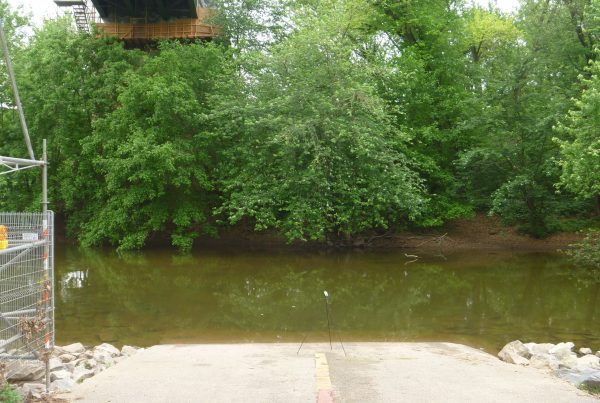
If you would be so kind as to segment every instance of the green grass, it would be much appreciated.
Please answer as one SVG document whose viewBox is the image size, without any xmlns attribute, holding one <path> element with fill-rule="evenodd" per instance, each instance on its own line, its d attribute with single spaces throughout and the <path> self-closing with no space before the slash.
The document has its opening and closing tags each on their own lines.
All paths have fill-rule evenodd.
<svg viewBox="0 0 600 403">
<path fill-rule="evenodd" d="M 580 389 L 585 391 L 591 394 L 596 396 L 600 396 L 600 385 L 593 385 L 581 384 L 579 387 Z"/>
<path fill-rule="evenodd" d="M 22 400 L 19 394 L 14 390 L 12 386 L 11 386 L 7 384 L 0 388 L 0 403 L 20 403 L 23 401 Z"/>
</svg>

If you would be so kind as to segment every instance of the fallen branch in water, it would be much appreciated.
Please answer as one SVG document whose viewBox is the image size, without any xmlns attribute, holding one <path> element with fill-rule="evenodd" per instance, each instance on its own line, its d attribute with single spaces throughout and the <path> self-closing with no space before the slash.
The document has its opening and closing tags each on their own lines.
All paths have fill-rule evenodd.
<svg viewBox="0 0 600 403">
<path fill-rule="evenodd" d="M 404 253 L 404 255 L 408 258 L 414 259 L 409 261 L 408 261 L 404 263 L 405 266 L 411 263 L 415 262 L 421 258 L 417 255 L 411 255 Z"/>
<path fill-rule="evenodd" d="M 429 242 L 435 241 L 438 245 L 439 246 L 441 246 L 444 241 L 447 240 L 451 242 L 455 242 L 454 240 L 445 233 L 446 234 L 444 234 L 440 236 L 433 236 L 420 243 L 420 244 L 416 246 L 417 248 Z"/>
</svg>

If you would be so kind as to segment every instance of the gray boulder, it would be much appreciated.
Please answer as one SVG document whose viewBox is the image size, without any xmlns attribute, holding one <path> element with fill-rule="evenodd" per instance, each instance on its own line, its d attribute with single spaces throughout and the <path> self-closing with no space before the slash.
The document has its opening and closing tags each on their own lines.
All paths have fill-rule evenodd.
<svg viewBox="0 0 600 403">
<path fill-rule="evenodd" d="M 528 350 L 531 355 L 548 355 L 550 350 L 555 347 L 555 345 L 551 343 L 527 343 L 523 345 L 528 349 Z"/>
<path fill-rule="evenodd" d="M 517 340 L 511 342 L 504 346 L 502 350 L 498 353 L 498 357 L 502 360 L 508 363 L 522 365 L 528 365 L 529 361 L 528 359 L 531 355 L 528 350 L 521 341 Z"/>
<path fill-rule="evenodd" d="M 39 362 L 32 361 L 30 362 L 17 362 L 9 368 L 7 379 L 11 381 L 18 382 L 23 382 L 39 380 L 43 378 L 45 374 L 45 366 Z"/>
<path fill-rule="evenodd" d="M 86 368 L 85 367 L 80 365 L 75 368 L 73 372 L 72 378 L 75 383 L 79 383 L 86 379 L 90 378 L 94 375 L 94 371 Z"/>
<path fill-rule="evenodd" d="M 570 342 L 565 342 L 567 343 L 560 343 L 556 345 L 547 352 L 552 355 L 553 355 L 559 359 L 559 360 L 563 358 L 564 357 L 572 355 L 573 353 L 572 349 L 574 348 L 574 343 Z"/>
<path fill-rule="evenodd" d="M 94 348 L 94 352 L 99 351 L 105 352 L 109 354 L 110 354 L 111 357 L 116 357 L 120 355 L 120 353 L 119 349 L 108 343 L 104 343 Z"/>
<path fill-rule="evenodd" d="M 99 349 L 101 350 L 94 350 L 94 360 L 101 364 L 107 365 L 112 365 L 114 362 L 113 355 L 109 352 L 105 350 Z"/>
<path fill-rule="evenodd" d="M 576 370 L 562 369 L 556 372 L 559 377 L 564 379 L 573 384 L 578 385 L 585 384 L 590 386 L 594 386 L 596 384 L 600 385 L 600 370 L 588 369 L 582 370 Z"/>
<path fill-rule="evenodd" d="M 58 358 L 64 363 L 66 363 L 71 362 L 77 358 L 76 356 L 72 354 L 67 353 L 65 354 L 60 354 Z"/>
<path fill-rule="evenodd" d="M 592 354 L 592 350 L 589 348 L 583 347 L 579 349 L 578 352 L 583 355 L 587 355 Z"/>
<path fill-rule="evenodd" d="M 60 379 L 53 381 L 50 385 L 50 392 L 59 392 L 57 393 L 65 392 L 69 392 L 75 387 L 76 383 L 73 379 L 69 378 L 64 378 L 66 379 Z"/>
<path fill-rule="evenodd" d="M 98 364 L 97 360 L 93 359 L 90 359 L 86 360 L 82 363 L 86 369 L 94 370 Z"/>
<path fill-rule="evenodd" d="M 542 369 L 558 370 L 560 363 L 553 355 L 547 354 L 541 353 L 543 354 L 535 354 L 531 357 L 529 361 L 529 365 L 535 368 Z"/>
<path fill-rule="evenodd" d="M 41 383 L 26 383 L 21 386 L 21 393 L 27 398 L 32 397 L 36 398 L 40 398 L 43 393 L 45 393 L 45 384 Z"/>
<path fill-rule="evenodd" d="M 584 355 L 586 356 L 579 357 L 577 360 L 577 367 L 581 369 L 591 368 L 592 369 L 599 369 L 600 371 L 600 357 L 598 357 L 594 355 Z"/>
<path fill-rule="evenodd" d="M 578 364 L 579 364 L 577 356 L 575 353 L 571 353 L 571 354 L 558 357 L 559 361 L 559 368 L 564 368 L 573 369 L 578 368 Z"/>
<path fill-rule="evenodd" d="M 53 381 L 65 379 L 69 378 L 70 380 L 71 376 L 71 372 L 70 372 L 67 370 L 61 370 L 59 371 L 51 372 L 50 376 L 50 380 Z"/>
<path fill-rule="evenodd" d="M 74 343 L 69 345 L 61 347 L 60 346 L 60 351 L 64 353 L 73 354 L 75 355 L 80 354 L 85 352 L 85 347 L 80 343 Z"/>
<path fill-rule="evenodd" d="M 66 350 L 65 352 L 62 347 L 58 346 L 54 346 L 52 351 L 52 355 L 54 356 L 58 356 L 64 354 L 66 354 Z"/>
<path fill-rule="evenodd" d="M 73 372 L 75 368 L 79 363 L 78 359 L 77 361 L 72 361 L 64 364 L 66 370 Z"/>
<path fill-rule="evenodd" d="M 49 368 L 51 372 L 53 371 L 57 371 L 64 370 L 65 368 L 64 363 L 58 358 L 50 358 L 49 363 Z"/>
</svg>

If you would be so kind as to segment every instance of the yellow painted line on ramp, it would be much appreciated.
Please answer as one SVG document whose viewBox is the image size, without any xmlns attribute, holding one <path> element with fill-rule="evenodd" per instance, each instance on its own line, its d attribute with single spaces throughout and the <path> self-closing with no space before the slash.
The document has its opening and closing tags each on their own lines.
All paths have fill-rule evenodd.
<svg viewBox="0 0 600 403">
<path fill-rule="evenodd" d="M 316 385 L 317 393 L 317 403 L 329 403 L 333 402 L 332 386 L 330 376 L 328 363 L 326 355 L 323 353 L 316 353 L 315 356 Z"/>
</svg>

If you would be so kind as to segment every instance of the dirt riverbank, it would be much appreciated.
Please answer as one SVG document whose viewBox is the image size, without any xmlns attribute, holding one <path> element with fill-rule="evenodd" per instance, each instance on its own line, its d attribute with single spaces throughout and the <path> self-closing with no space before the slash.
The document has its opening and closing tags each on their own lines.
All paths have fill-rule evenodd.
<svg viewBox="0 0 600 403">
<path fill-rule="evenodd" d="M 448 252 L 474 250 L 504 250 L 528 252 L 552 252 L 566 249 L 583 237 L 577 233 L 558 233 L 542 239 L 538 239 L 519 233 L 516 227 L 511 227 L 503 225 L 498 218 L 479 214 L 472 218 L 452 221 L 439 228 L 422 230 L 410 232 L 379 234 L 367 234 L 356 237 L 348 242 L 334 245 L 323 242 L 297 242 L 289 243 L 275 231 L 254 232 L 250 226 L 239 226 L 222 231 L 218 238 L 201 237 L 196 242 L 197 247 L 214 249 L 229 248 L 269 249 L 273 248 L 298 249 L 355 248 L 405 249 L 409 252 L 418 250 Z"/>
</svg>

